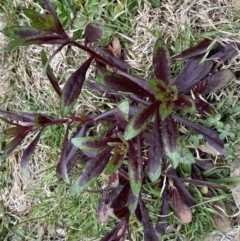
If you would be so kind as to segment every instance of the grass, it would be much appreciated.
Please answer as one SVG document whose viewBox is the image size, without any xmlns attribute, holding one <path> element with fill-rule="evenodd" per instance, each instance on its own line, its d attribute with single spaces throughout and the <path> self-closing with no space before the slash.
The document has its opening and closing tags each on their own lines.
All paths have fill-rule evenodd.
<svg viewBox="0 0 240 241">
<path fill-rule="evenodd" d="M 114 218 L 103 226 L 98 222 L 96 214 L 99 199 L 99 195 L 86 192 L 79 197 L 73 198 L 67 198 L 67 187 L 62 183 L 58 183 L 55 168 L 60 154 L 63 136 L 58 126 L 46 130 L 41 137 L 41 141 L 34 156 L 30 167 L 32 178 L 27 181 L 20 173 L 19 162 L 23 149 L 29 143 L 25 143 L 9 157 L 8 161 L 0 165 L 0 183 L 2 187 L 0 198 L 0 240 L 95 240 L 109 231 L 114 224 Z M 109 4 L 109 0 L 98 1 L 94 0 L 84 1 L 52 1 L 65 27 L 79 39 L 82 35 L 85 24 L 93 20 L 102 22 L 115 29 L 115 33 L 124 45 L 128 47 L 132 53 L 131 65 L 138 70 L 140 76 L 147 77 L 152 64 L 152 48 L 157 36 L 161 34 L 169 46 L 171 54 L 175 54 L 195 43 L 206 36 L 213 38 L 223 43 L 237 39 L 239 27 L 238 14 L 240 8 L 231 6 L 220 0 L 214 4 L 210 1 L 171 1 L 163 0 L 160 8 L 153 8 L 146 1 L 138 1 L 137 10 L 128 5 L 131 1 L 119 1 Z M 42 72 L 40 57 L 41 47 L 20 48 L 10 53 L 6 51 L 6 40 L 1 35 L 1 60 L 0 64 L 3 71 L 0 81 L 2 87 L 0 100 L 1 108 L 28 111 L 43 111 L 47 114 L 59 115 L 59 111 L 56 96 Z M 218 128 L 222 128 L 222 135 L 227 135 L 229 145 L 225 147 L 232 150 L 231 160 L 221 160 L 225 166 L 231 164 L 238 156 L 237 144 L 239 139 L 239 126 L 238 122 L 240 110 L 238 93 L 239 89 L 237 80 L 217 95 L 206 97 L 211 100 L 216 110 L 216 115 L 201 120 L 206 126 L 211 124 Z M 169 213 L 169 224 L 168 233 L 159 240 L 203 240 L 204 236 L 215 228 L 213 214 L 217 212 L 212 207 L 211 203 L 227 201 L 232 204 L 232 196 L 224 193 L 217 193 L 219 199 L 204 198 L 198 188 L 192 185 L 198 205 L 195 209 L 193 222 L 188 225 L 182 225 L 173 213 Z M 69 51 L 65 50 L 53 59 L 52 66 L 57 72 L 63 84 L 83 57 L 74 48 Z M 24 1 L 20 3 L 9 0 L 1 6 L 1 16 L 4 20 L 1 25 L 11 25 L 17 22 L 24 23 L 28 22 L 21 14 L 21 9 L 30 5 L 35 8 L 40 7 L 32 1 Z M 101 112 L 112 105 L 103 97 L 86 89 L 76 105 L 76 111 L 82 113 Z M 143 196 L 153 220 L 157 219 L 161 203 L 161 192 L 156 183 L 143 186 L 151 194 Z M 142 226 L 133 218 L 131 227 L 133 240 L 142 240 Z M 230 67 L 239 77 L 239 55 L 223 68 Z M 91 188 L 96 189 L 106 185 L 106 181 L 102 175 Z M 186 140 L 187 144 L 201 144 L 201 137 Z M 182 62 L 177 62 L 172 67 L 177 74 L 181 70 Z M 1 134 L 0 150 L 4 150 L 6 143 L 5 137 Z M 226 116 L 222 127 L 218 120 L 218 114 Z M 229 174 L 229 167 L 222 169 L 222 176 Z M 7 125 L 0 121 L 0 130 L 5 129 Z M 49 54 L 53 52 L 52 48 L 48 47 Z M 225 132 L 229 124 L 231 131 Z M 219 114 L 223 105 L 225 111 Z M 217 162 L 221 162 L 215 154 Z M 185 170 L 186 178 L 189 173 Z M 93 74 L 89 73 L 90 79 Z M 76 28 L 76 32 L 71 31 Z"/>
</svg>

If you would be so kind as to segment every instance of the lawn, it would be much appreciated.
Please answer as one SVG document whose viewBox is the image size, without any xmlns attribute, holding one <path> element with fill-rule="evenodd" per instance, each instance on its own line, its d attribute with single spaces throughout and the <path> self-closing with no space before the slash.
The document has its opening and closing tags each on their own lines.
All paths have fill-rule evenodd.
<svg viewBox="0 0 240 241">
<path fill-rule="evenodd" d="M 112 230 L 118 219 L 112 215 L 106 222 L 100 222 L 98 210 L 101 195 L 90 191 L 107 188 L 109 177 L 103 172 L 89 188 L 89 192 L 83 192 L 77 196 L 69 197 L 69 185 L 60 180 L 56 170 L 64 141 L 65 125 L 48 126 L 43 133 L 29 164 L 31 178 L 26 178 L 21 171 L 20 162 L 24 151 L 35 136 L 35 133 L 30 134 L 9 156 L 5 162 L 0 163 L 0 240 L 98 240 Z M 138 77 L 145 78 L 152 77 L 153 48 L 157 38 L 161 37 L 167 46 L 172 57 L 185 49 L 195 45 L 207 37 L 223 46 L 234 41 L 239 46 L 240 12 L 240 1 L 228 0 L 208 1 L 162 0 L 159 8 L 149 3 L 159 1 L 133 1 L 127 0 L 115 1 L 103 0 L 99 2 L 95 0 L 84 1 L 50 0 L 68 34 L 82 43 L 85 26 L 92 21 L 103 23 L 107 27 L 115 31 L 105 39 L 102 45 L 112 44 L 113 36 L 118 38 L 122 47 L 128 50 L 128 62 Z M 191 118 L 206 127 L 212 127 L 219 132 L 221 138 L 226 140 L 225 148 L 231 154 L 224 158 L 217 150 L 202 142 L 202 136 L 192 135 L 183 143 L 198 153 L 206 152 L 206 159 L 214 164 L 212 168 L 203 172 L 206 178 L 217 175 L 219 183 L 231 186 L 226 190 L 211 190 L 213 196 L 205 196 L 204 189 L 196 185 L 186 184 L 187 188 L 192 192 L 196 205 L 191 209 L 193 218 L 191 224 L 186 224 L 172 211 L 168 212 L 167 232 L 158 240 L 238 240 L 239 206 L 239 186 L 233 187 L 240 181 L 228 177 L 239 177 L 239 132 L 240 128 L 239 121 L 240 110 L 239 97 L 239 68 L 239 53 L 219 67 L 221 70 L 230 69 L 237 77 L 218 92 L 205 95 L 201 98 L 210 102 L 214 109 L 214 114 L 205 116 L 198 113 Z M 57 50 L 55 46 L 37 46 L 19 47 L 10 51 L 7 47 L 9 39 L 0 34 L 1 64 L 0 87 L 0 109 L 12 111 L 37 112 L 52 116 L 60 116 L 59 99 L 43 71 L 41 58 L 42 48 L 50 56 Z M 82 92 L 74 106 L 74 111 L 77 116 L 99 114 L 116 107 L 116 103 L 110 99 L 106 93 L 101 94 L 84 86 Z M 50 62 L 61 88 L 70 76 L 87 57 L 75 47 L 65 47 Z M 0 28 L 15 25 L 29 25 L 30 21 L 22 12 L 26 8 L 43 11 L 37 1 L 8 1 L 4 2 L 0 1 Z M 143 199 L 154 225 L 158 219 L 162 202 L 162 191 L 159 181 L 145 183 L 142 187 Z M 143 240 L 144 231 L 142 225 L 133 214 L 130 220 L 131 239 L 135 241 Z M 184 61 L 176 61 L 171 64 L 172 75 L 176 75 L 183 69 Z M 9 142 L 8 136 L 0 132 L 0 150 L 2 154 Z M 83 168 L 82 163 L 70 173 L 73 180 Z M 189 165 L 180 165 L 183 177 L 188 178 Z M 87 73 L 87 78 L 91 80 L 95 79 L 95 71 L 92 67 Z M 10 127 L 4 119 L 0 119 L 0 129 L 4 130 Z M 189 133 L 183 125 L 178 126 L 181 134 Z M 99 126 L 98 132 L 104 131 L 104 126 Z M 93 127 L 88 133 L 97 131 Z"/>
</svg>

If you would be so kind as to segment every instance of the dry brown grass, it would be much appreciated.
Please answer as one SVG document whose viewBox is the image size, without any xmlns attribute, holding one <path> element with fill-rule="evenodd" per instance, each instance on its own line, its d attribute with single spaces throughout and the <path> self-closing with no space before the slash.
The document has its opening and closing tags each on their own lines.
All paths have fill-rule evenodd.
<svg viewBox="0 0 240 241">
<path fill-rule="evenodd" d="M 135 26 L 135 35 L 130 37 L 120 33 L 122 37 L 128 39 L 131 43 L 131 50 L 135 56 L 130 62 L 133 67 L 140 70 L 144 76 L 148 75 L 152 65 L 152 50 L 156 37 L 152 35 L 150 31 L 159 31 L 165 40 L 169 45 L 171 52 L 175 53 L 175 42 L 178 41 L 183 48 L 188 47 L 190 43 L 196 42 L 206 36 L 218 41 L 222 44 L 233 41 L 240 43 L 239 32 L 235 30 L 238 23 L 240 27 L 239 19 L 236 14 L 240 9 L 240 4 L 239 0 L 190 0 L 162 0 L 161 7 L 154 9 L 147 3 L 142 7 L 138 9 L 138 15 L 132 20 L 132 25 Z M 46 78 L 42 73 L 42 67 L 40 57 L 41 47 L 20 48 L 11 53 L 6 52 L 6 39 L 0 34 L 1 63 L 0 82 L 0 96 L 1 108 L 29 111 L 49 111 L 46 103 L 51 103 L 51 107 L 58 106 L 58 99 L 49 84 Z M 59 150 L 52 150 L 47 145 L 41 144 L 33 158 L 33 162 L 30 168 L 32 176 L 30 180 L 24 179 L 19 170 L 19 162 L 22 151 L 18 149 L 9 157 L 7 162 L 0 165 L 1 170 L 7 169 L 6 175 L 12 176 L 12 183 L 1 190 L 0 195 L 0 202 L 4 207 L 6 211 L 16 222 L 25 220 L 31 207 L 40 201 L 34 197 L 34 191 L 39 190 L 43 196 L 49 197 L 52 194 L 47 183 L 44 183 L 44 173 L 38 170 L 46 168 L 46 163 L 51 158 L 57 160 L 59 154 Z M 64 50 L 54 58 L 51 64 L 55 72 L 65 80 L 72 73 L 82 57 L 78 51 L 74 49 L 71 52 L 72 64 L 67 64 L 64 58 L 62 58 L 65 54 Z M 76 109 L 83 113 L 90 112 L 100 112 L 104 106 L 104 96 L 100 97 L 86 89 L 87 94 L 80 97 Z M 240 79 L 240 65 L 239 63 L 240 55 L 239 55 L 222 68 L 231 68 L 237 75 L 236 81 L 230 86 L 222 91 L 219 96 L 215 97 L 220 99 L 226 96 L 234 87 L 238 96 Z M 48 55 L 53 52 L 53 48 L 48 48 Z M 24 4 L 28 5 L 33 1 L 25 1 Z M 5 127 L 5 123 L 0 123 L 1 128 Z M 26 147 L 28 143 L 23 143 L 22 148 Z M 43 234 L 43 240 L 48 240 Z M 5 24 L 2 21 L 0 28 Z M 53 161 L 50 166 L 54 166 Z M 41 225 L 36 228 L 41 228 Z"/>
</svg>

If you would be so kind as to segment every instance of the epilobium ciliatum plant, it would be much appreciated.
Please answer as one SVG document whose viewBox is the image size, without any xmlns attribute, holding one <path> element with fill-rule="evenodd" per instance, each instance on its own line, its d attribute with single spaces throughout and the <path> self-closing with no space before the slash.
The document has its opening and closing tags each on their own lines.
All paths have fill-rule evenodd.
<svg viewBox="0 0 240 241">
<path fill-rule="evenodd" d="M 213 106 L 202 98 L 202 95 L 216 92 L 234 79 L 234 74 L 229 69 L 219 70 L 221 65 L 236 54 L 236 45 L 232 43 L 223 47 L 207 39 L 196 45 L 171 58 L 167 47 L 162 39 L 157 39 L 153 51 L 152 78 L 143 79 L 134 74 L 134 70 L 123 58 L 123 52 L 116 54 L 113 45 L 106 49 L 99 44 L 102 39 L 112 34 L 110 30 L 97 23 L 91 23 L 87 25 L 84 34 L 85 44 L 83 45 L 68 36 L 64 30 L 54 10 L 48 0 L 43 0 L 42 3 L 45 13 L 39 13 L 35 10 L 25 9 L 24 13 L 31 21 L 31 27 L 25 26 L 6 27 L 2 32 L 13 40 L 9 43 L 10 49 L 18 46 L 39 45 L 45 44 L 58 46 L 53 56 L 48 59 L 44 50 L 41 55 L 44 70 L 53 88 L 59 96 L 59 107 L 61 116 L 50 116 L 39 113 L 13 112 L 0 109 L 1 119 L 12 125 L 9 129 L 4 130 L 5 135 L 12 137 L 7 149 L 1 156 L 1 161 L 5 160 L 24 139 L 32 132 L 36 133 L 36 137 L 24 151 L 21 162 L 21 167 L 24 174 L 29 177 L 30 173 L 28 169 L 30 158 L 45 128 L 54 125 L 65 125 L 66 131 L 61 156 L 57 166 L 57 172 L 69 186 L 69 195 L 77 195 L 87 189 L 103 171 L 109 178 L 109 185 L 103 190 L 97 190 L 102 194 L 97 212 L 100 221 L 105 222 L 109 213 L 116 216 L 120 221 L 111 232 L 101 239 L 101 241 L 118 240 L 124 240 L 129 228 L 130 215 L 135 214 L 138 220 L 142 223 L 144 231 L 144 240 L 156 240 L 165 233 L 168 225 L 167 215 L 170 208 L 174 211 L 179 220 L 186 224 L 192 222 L 192 208 L 195 204 L 194 198 L 186 183 L 205 188 L 204 194 L 210 198 L 220 189 L 226 190 L 227 186 L 213 183 L 217 175 L 209 176 L 207 182 L 202 172 L 214 166 L 213 162 L 207 158 L 209 154 L 199 150 L 197 146 L 186 146 L 185 141 L 189 136 L 199 135 L 202 143 L 207 143 L 222 156 L 229 155 L 224 149 L 225 140 L 220 140 L 217 130 L 207 128 L 194 121 L 196 115 L 211 115 L 214 111 Z M 51 59 L 66 46 L 75 47 L 89 55 L 88 59 L 73 73 L 61 89 L 50 65 Z M 99 115 L 74 115 L 74 105 L 80 94 L 84 83 L 87 87 L 104 94 L 114 102 L 117 106 Z M 143 199 L 147 192 L 142 189 L 143 183 L 158 183 L 157 187 L 162 198 L 159 219 L 153 225 Z M 181 59 L 185 61 L 183 69 L 177 76 L 171 76 L 171 61 Z M 84 163 L 84 168 L 77 179 L 72 181 L 70 171 L 78 167 L 78 163 Z M 96 69 L 96 77 L 94 81 L 85 80 L 86 73 L 91 65 Z M 104 130 L 100 133 L 88 130 L 100 125 L 104 125 Z M 185 179 L 184 172 L 190 177 Z"/>
</svg>

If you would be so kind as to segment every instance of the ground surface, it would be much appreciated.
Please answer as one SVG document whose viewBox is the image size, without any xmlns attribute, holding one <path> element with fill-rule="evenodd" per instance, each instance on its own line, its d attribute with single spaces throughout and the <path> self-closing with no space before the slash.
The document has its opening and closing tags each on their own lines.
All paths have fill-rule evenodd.
<svg viewBox="0 0 240 241">
<path fill-rule="evenodd" d="M 24 178 L 19 170 L 19 161 L 23 150 L 29 143 L 25 143 L 11 155 L 6 163 L 0 165 L 0 200 L 1 240 L 88 240 L 92 237 L 97 237 L 110 229 L 99 224 L 95 214 L 97 206 L 97 198 L 91 196 L 86 193 L 80 199 L 66 199 L 67 188 L 58 184 L 55 174 L 55 166 L 60 154 L 59 146 L 62 142 L 62 136 L 53 129 L 46 132 L 32 160 L 31 169 L 32 178 L 28 180 Z M 153 8 L 147 3 L 137 10 L 137 14 L 130 21 L 133 30 L 131 36 L 119 31 L 117 36 L 127 43 L 134 56 L 130 64 L 140 70 L 142 75 L 147 75 L 152 63 L 152 48 L 156 38 L 150 31 L 159 31 L 162 35 L 164 40 L 168 43 L 173 54 L 206 37 L 214 39 L 223 44 L 233 41 L 240 43 L 239 33 L 240 25 L 240 10 L 239 1 L 218 0 L 214 1 L 194 0 L 190 1 L 184 0 L 163 0 L 160 8 Z M 6 49 L 7 39 L 0 35 L 0 48 L 1 52 L 0 67 L 0 105 L 1 109 L 36 111 L 42 110 L 46 113 L 57 113 L 56 107 L 57 97 L 52 91 L 47 79 L 43 74 L 40 57 L 41 47 L 20 48 L 10 53 Z M 65 50 L 53 59 L 52 66 L 64 81 L 76 67 L 82 55 L 73 49 L 68 57 L 72 60 L 66 61 Z M 96 111 L 100 111 L 104 106 L 104 96 L 100 97 L 86 90 L 84 95 L 80 98 L 77 107 L 78 111 L 83 113 Z M 231 68 L 236 74 L 236 80 L 229 89 L 236 88 L 235 95 L 239 94 L 240 72 L 239 55 L 222 68 Z M 230 229 L 227 236 L 218 232 L 216 237 L 210 237 L 205 240 L 240 240 L 237 226 Z M 31 5 L 35 6 L 32 0 L 20 2 L 14 1 L 13 8 Z M 239 186 L 233 190 L 235 202 L 239 208 L 240 198 Z M 220 99 L 229 94 L 227 88 L 216 98 Z M 10 21 L 5 16 L 0 24 L 0 28 Z M 0 122 L 0 129 L 6 128 L 4 123 Z M 192 240 L 204 240 L 199 237 L 192 237 Z M 4 150 L 4 144 L 0 144 L 0 150 Z M 133 240 L 141 240 L 137 236 L 133 236 Z M 184 236 L 179 236 L 177 240 L 184 240 Z M 53 52 L 53 48 L 49 48 L 49 55 Z M 47 108 L 46 103 L 50 104 L 52 108 Z M 0 136 L 4 141 L 4 135 Z M 91 232 L 87 231 L 91 228 Z"/>
</svg>

